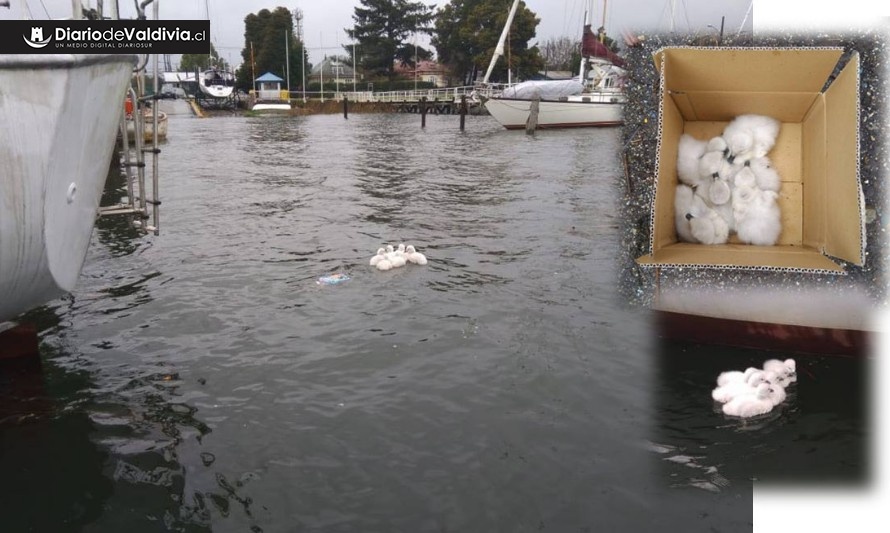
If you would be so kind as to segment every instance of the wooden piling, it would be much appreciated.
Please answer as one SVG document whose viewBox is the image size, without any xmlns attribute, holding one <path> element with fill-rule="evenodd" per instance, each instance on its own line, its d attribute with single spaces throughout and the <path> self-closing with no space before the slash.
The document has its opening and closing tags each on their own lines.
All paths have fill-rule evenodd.
<svg viewBox="0 0 890 533">
<path fill-rule="evenodd" d="M 344 97 L 343 100 L 343 111 L 344 119 L 348 119 L 348 97 Z"/>
<path fill-rule="evenodd" d="M 467 112 L 467 108 L 466 95 L 461 95 L 460 111 L 460 131 L 464 131 L 465 127 L 465 120 Z"/>
<path fill-rule="evenodd" d="M 526 133 L 530 135 L 535 133 L 538 123 L 538 119 L 540 99 L 540 95 L 536 94 L 533 98 L 530 103 L 530 107 L 529 116 L 527 120 L 526 127 Z"/>
<path fill-rule="evenodd" d="M 421 125 L 424 129 L 426 124 L 427 102 L 426 97 L 422 97 L 420 103 L 421 121 Z"/>
</svg>

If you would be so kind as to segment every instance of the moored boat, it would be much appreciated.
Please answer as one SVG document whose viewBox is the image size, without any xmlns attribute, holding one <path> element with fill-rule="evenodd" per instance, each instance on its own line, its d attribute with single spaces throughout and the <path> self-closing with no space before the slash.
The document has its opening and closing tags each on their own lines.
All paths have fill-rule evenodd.
<svg viewBox="0 0 890 533">
<path fill-rule="evenodd" d="M 232 97 L 235 86 L 235 76 L 230 72 L 216 68 L 211 68 L 201 73 L 198 77 L 198 84 L 200 91 L 209 97 L 220 99 L 228 99 Z"/>
<path fill-rule="evenodd" d="M 136 56 L 108 54 L 94 55 L 0 55 L 0 121 L 4 126 L 0 131 L 0 292 L 0 321 L 6 320 L 73 289 L 83 264 L 112 155 L 120 118 L 119 114 Z"/>
<path fill-rule="evenodd" d="M 154 133 L 154 127 L 153 112 L 149 109 L 143 110 L 142 129 L 144 142 L 148 143 L 152 142 Z M 168 127 L 168 115 L 159 109 L 157 122 L 158 126 L 158 140 L 165 140 L 167 135 Z M 127 129 L 128 135 L 131 139 L 135 137 L 136 133 L 136 124 L 132 115 L 127 115 Z"/>
<path fill-rule="evenodd" d="M 554 128 L 612 126 L 623 124 L 623 107 L 626 101 L 624 82 L 627 73 L 622 69 L 623 61 L 604 44 L 605 34 L 601 27 L 599 36 L 593 34 L 589 20 L 585 20 L 581 48 L 582 58 L 579 75 L 572 80 L 552 81 L 526 81 L 507 88 L 500 94 L 485 100 L 485 108 L 494 119 L 507 129 L 524 129 L 530 121 L 534 121 L 537 128 Z M 508 17 L 508 26 L 513 17 Z M 497 51 L 491 65 L 498 56 Z M 498 49 L 502 49 L 503 45 L 499 44 Z"/>
</svg>

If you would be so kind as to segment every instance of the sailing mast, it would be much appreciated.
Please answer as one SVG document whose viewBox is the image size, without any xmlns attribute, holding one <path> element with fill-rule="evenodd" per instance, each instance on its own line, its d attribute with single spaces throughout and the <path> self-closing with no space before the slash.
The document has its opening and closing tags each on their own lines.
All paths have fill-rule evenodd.
<svg viewBox="0 0 890 533">
<path fill-rule="evenodd" d="M 584 21 L 582 28 L 582 44 L 581 46 L 582 56 L 579 69 L 579 80 L 581 83 L 585 83 L 585 69 L 588 57 L 585 53 L 584 41 L 584 37 L 589 28 L 590 24 L 589 22 L 590 10 L 585 10 Z M 592 9 L 592 2 L 590 6 Z"/>
<path fill-rule="evenodd" d="M 518 6 L 519 0 L 514 0 L 494 53 L 483 80 L 482 84 L 487 84 L 496 62 L 499 57 L 504 54 L 504 45 L 513 19 Z"/>
</svg>

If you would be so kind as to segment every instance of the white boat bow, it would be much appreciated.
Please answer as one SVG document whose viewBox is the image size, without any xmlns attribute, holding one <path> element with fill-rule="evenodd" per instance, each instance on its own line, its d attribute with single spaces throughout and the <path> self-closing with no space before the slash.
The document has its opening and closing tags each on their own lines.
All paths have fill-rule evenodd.
<svg viewBox="0 0 890 533">
<path fill-rule="evenodd" d="M 99 55 L 0 55 L 0 168 L 0 321 L 6 320 L 73 289 L 83 264 L 108 170 L 121 117 L 125 91 L 137 57 L 128 55 L 103 54 Z"/>
</svg>

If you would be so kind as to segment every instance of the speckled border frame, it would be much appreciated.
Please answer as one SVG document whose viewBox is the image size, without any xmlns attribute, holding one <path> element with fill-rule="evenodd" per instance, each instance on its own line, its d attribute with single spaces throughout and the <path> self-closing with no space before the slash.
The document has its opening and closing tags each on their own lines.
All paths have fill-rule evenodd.
<svg viewBox="0 0 890 533">
<path fill-rule="evenodd" d="M 655 204 L 659 185 L 658 172 L 661 163 L 660 159 L 663 135 L 663 102 L 665 91 L 665 65 L 666 55 L 662 54 L 659 75 L 657 138 L 655 152 L 654 173 L 654 186 L 649 211 L 649 235 L 648 254 L 654 256 L 654 234 Z M 823 269 L 817 269 L 786 267 L 737 265 L 659 263 L 657 264 L 641 264 L 643 268 L 649 269 L 658 268 L 672 269 L 681 268 L 699 268 L 721 270 L 743 270 L 769 272 L 790 272 L 810 274 L 847 275 L 847 270 L 838 271 Z M 783 51 L 792 50 L 827 50 L 838 51 L 843 55 L 835 67 L 836 71 L 846 51 L 843 47 L 829 46 L 787 46 L 783 47 L 767 46 L 733 46 L 719 47 L 680 45 L 669 45 L 658 48 L 652 55 L 656 55 L 666 50 L 686 49 L 691 50 Z M 859 200 L 860 240 L 860 261 L 864 267 L 866 260 L 866 246 L 865 201 L 861 178 L 861 127 L 856 127 L 856 181 Z M 856 71 L 856 123 L 861 126 L 861 62 Z M 829 87 L 830 83 L 822 88 L 822 94 Z"/>
</svg>

